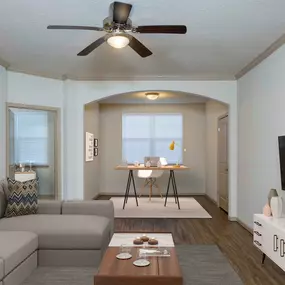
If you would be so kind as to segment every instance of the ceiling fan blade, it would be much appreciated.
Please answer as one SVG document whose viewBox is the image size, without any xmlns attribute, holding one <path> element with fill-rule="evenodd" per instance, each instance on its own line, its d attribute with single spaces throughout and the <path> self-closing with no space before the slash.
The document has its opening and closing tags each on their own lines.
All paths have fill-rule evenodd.
<svg viewBox="0 0 285 285">
<path fill-rule="evenodd" d="M 132 8 L 132 6 L 133 5 L 120 2 L 115 1 L 113 4 L 113 20 L 115 23 L 124 24 L 127 22 L 128 18 Z"/>
<path fill-rule="evenodd" d="M 130 35 L 128 35 L 130 41 L 129 46 L 142 57 L 144 58 L 149 56 L 152 55 L 152 52 L 145 46 L 139 41 L 134 37 Z"/>
<path fill-rule="evenodd" d="M 48 28 L 46 29 L 59 29 L 76 30 L 87 30 L 100 31 L 104 31 L 104 29 L 99 27 L 85 26 L 73 26 L 57 25 L 50 25 L 46 27 Z"/>
<path fill-rule="evenodd" d="M 85 56 L 92 52 L 95 49 L 105 42 L 106 38 L 107 37 L 103 36 L 92 43 L 76 55 L 81 56 Z"/>
<path fill-rule="evenodd" d="M 187 27 L 184 25 L 150 25 L 148 26 L 139 26 L 136 28 L 136 32 L 143 33 L 159 33 L 176 34 L 186 34 L 187 30 Z"/>
</svg>

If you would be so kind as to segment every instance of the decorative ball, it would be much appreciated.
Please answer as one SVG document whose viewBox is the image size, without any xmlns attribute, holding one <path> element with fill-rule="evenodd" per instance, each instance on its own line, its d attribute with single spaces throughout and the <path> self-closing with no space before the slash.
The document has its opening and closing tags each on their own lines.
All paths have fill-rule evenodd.
<svg viewBox="0 0 285 285">
<path fill-rule="evenodd" d="M 139 245 L 143 244 L 143 241 L 139 238 L 137 238 L 133 240 L 133 242 L 135 245 Z"/>
<path fill-rule="evenodd" d="M 144 242 L 148 242 L 149 241 L 149 237 L 145 235 L 143 235 L 139 238 Z"/>
<path fill-rule="evenodd" d="M 148 240 L 148 244 L 153 245 L 157 245 L 158 244 L 158 240 L 153 238 L 152 238 Z"/>
</svg>

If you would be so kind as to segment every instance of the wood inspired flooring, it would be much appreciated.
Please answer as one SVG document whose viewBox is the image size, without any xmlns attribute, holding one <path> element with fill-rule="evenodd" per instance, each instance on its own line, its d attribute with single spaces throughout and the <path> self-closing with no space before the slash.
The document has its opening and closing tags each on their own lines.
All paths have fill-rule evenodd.
<svg viewBox="0 0 285 285">
<path fill-rule="evenodd" d="M 227 214 L 216 206 L 213 202 L 209 200 L 204 196 L 195 196 L 195 198 L 209 213 L 213 219 L 132 219 L 121 218 L 115 220 L 115 232 L 132 232 L 136 231 L 143 232 L 172 232 L 175 244 L 216 244 L 228 259 L 232 266 L 245 284 L 256 285 L 285 285 L 285 272 L 283 271 L 268 258 L 265 259 L 265 264 L 261 265 L 262 253 L 252 245 L 252 235 L 245 229 L 236 222 L 232 222 L 228 221 Z M 107 196 L 100 196 L 99 199 L 111 199 Z"/>
</svg>

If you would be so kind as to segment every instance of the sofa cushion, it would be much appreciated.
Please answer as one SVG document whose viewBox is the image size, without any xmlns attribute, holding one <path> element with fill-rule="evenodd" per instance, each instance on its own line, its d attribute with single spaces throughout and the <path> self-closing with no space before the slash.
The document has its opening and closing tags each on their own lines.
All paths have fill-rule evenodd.
<svg viewBox="0 0 285 285">
<path fill-rule="evenodd" d="M 22 182 L 14 180 L 8 178 L 8 188 L 9 192 L 8 196 L 7 205 L 5 213 L 5 217 L 9 217 L 25 215 L 36 214 L 38 206 L 38 179 L 31 180 Z"/>
<path fill-rule="evenodd" d="M 36 233 L 39 239 L 39 249 L 101 249 L 102 247 L 109 238 L 110 230 L 110 223 L 108 218 L 92 215 L 54 215 L 39 214 L 35 215 L 31 215 L 8 218 L 4 218 L 0 220 L 0 231 L 5 230 L 17 230 L 30 231 Z"/>
<path fill-rule="evenodd" d="M 8 186 L 7 179 L 3 179 L 1 180 L 0 181 L 0 218 L 2 218 L 4 216 L 7 204 L 7 198 L 6 193 L 8 193 Z"/>
<path fill-rule="evenodd" d="M 0 280 L 2 280 L 4 276 L 4 262 L 1 258 L 0 260 Z M 1 281 L 0 283 L 1 285 Z"/>
<path fill-rule="evenodd" d="M 36 234 L 31 232 L 11 231 L 0 231 L 0 257 L 4 263 L 4 276 L 8 275 L 10 272 L 35 251 L 37 250 L 38 246 L 38 238 Z"/>
</svg>

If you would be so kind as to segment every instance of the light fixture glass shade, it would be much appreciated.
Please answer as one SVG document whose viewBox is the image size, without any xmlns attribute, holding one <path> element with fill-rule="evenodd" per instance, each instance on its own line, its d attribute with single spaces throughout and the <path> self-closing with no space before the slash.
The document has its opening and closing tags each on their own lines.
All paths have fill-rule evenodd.
<svg viewBox="0 0 285 285">
<path fill-rule="evenodd" d="M 147 98 L 147 99 L 151 100 L 155 100 L 159 97 L 159 93 L 147 93 L 145 94 Z"/>
<path fill-rule="evenodd" d="M 126 47 L 129 43 L 129 39 L 125 36 L 117 35 L 113 35 L 115 36 L 110 37 L 107 39 L 107 43 L 111 46 L 115 48 L 122 48 Z"/>
</svg>

